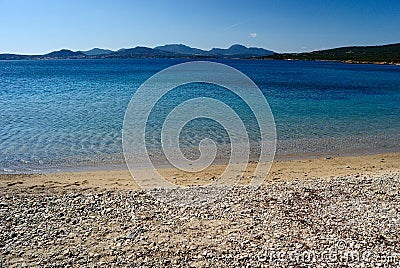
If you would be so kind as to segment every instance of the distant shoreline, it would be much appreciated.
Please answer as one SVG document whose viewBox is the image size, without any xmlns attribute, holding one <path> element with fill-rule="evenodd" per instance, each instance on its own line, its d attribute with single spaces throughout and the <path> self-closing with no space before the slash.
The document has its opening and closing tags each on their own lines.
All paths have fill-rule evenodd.
<svg viewBox="0 0 400 268">
<path fill-rule="evenodd" d="M 319 62 L 331 62 L 335 63 L 354 64 L 365 64 L 384 65 L 393 65 L 400 66 L 400 62 L 396 62 L 376 61 L 363 61 L 343 60 L 330 60 L 314 59 L 316 60 L 308 59 L 270 59 L 272 60 L 291 61 L 300 61 Z M 266 59 L 261 59 L 264 60 L 268 60 Z"/>
<path fill-rule="evenodd" d="M 375 46 L 352 46 L 306 52 L 294 53 L 279 53 L 259 47 L 248 47 L 238 44 L 231 45 L 229 48 L 213 48 L 209 50 L 204 50 L 180 44 L 169 44 L 152 48 L 137 46 L 133 48 L 124 48 L 114 51 L 106 49 L 96 48 L 86 51 L 74 51 L 67 49 L 63 49 L 45 54 L 35 55 L 25 55 L 10 53 L 4 53 L 0 54 L 0 60 L 30 60 L 65 59 L 88 59 L 143 58 L 163 58 L 194 59 L 227 59 L 286 60 L 302 60 L 325 61 L 339 62 L 357 64 L 387 64 L 396 65 L 400 64 L 400 43 Z"/>
<path fill-rule="evenodd" d="M 4 59 L 0 58 L 0 62 L 13 61 L 45 61 L 54 60 L 58 61 L 69 60 L 111 60 L 142 59 L 170 59 L 193 60 L 236 60 L 259 61 L 292 61 L 315 62 L 342 63 L 345 64 L 366 64 L 381 65 L 400 66 L 400 62 L 375 61 L 368 61 L 346 60 L 334 60 L 312 59 L 290 59 L 292 58 L 284 59 L 262 58 L 237 58 L 199 57 L 144 57 L 108 58 L 104 58 L 88 57 L 86 58 L 31 58 L 9 59 Z"/>
</svg>

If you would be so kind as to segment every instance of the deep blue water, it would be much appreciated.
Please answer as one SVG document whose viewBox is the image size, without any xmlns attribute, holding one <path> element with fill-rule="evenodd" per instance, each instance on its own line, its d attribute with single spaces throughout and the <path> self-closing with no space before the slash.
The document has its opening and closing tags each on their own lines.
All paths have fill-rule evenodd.
<svg viewBox="0 0 400 268">
<path fill-rule="evenodd" d="M 177 59 L 108 59 L 104 60 L 13 61 L 0 61 L 0 172 L 13 172 L 93 165 L 103 165 L 123 163 L 121 130 L 125 110 L 136 89 L 147 79 L 164 68 L 185 61 Z M 220 62 L 238 69 L 251 78 L 260 88 L 270 104 L 276 123 L 278 139 L 278 157 L 289 157 L 298 155 L 337 154 L 400 151 L 400 66 L 376 65 L 363 65 L 319 62 L 222 60 Z M 247 125 L 251 140 L 257 140 L 257 129 L 252 122 L 252 115 L 233 94 L 222 88 L 198 84 L 191 84 L 178 88 L 160 100 L 158 108 L 153 111 L 148 123 L 147 136 L 149 151 L 155 155 L 159 154 L 159 135 L 163 120 L 170 110 L 180 102 L 194 97 L 203 96 L 220 99 L 236 110 Z M 197 148 L 198 142 L 205 137 L 210 137 L 220 144 L 227 144 L 229 140 L 220 125 L 200 119 L 189 124 L 182 130 L 181 142 L 183 148 Z"/>
</svg>

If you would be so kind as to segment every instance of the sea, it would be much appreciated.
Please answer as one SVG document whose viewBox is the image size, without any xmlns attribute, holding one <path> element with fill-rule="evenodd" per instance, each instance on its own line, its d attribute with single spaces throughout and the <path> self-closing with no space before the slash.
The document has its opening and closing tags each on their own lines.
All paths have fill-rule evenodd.
<svg viewBox="0 0 400 268">
<path fill-rule="evenodd" d="M 131 99 L 142 83 L 164 68 L 190 61 L 186 59 L 94 59 L 90 60 L 38 60 L 0 61 L 0 173 L 28 173 L 125 167 L 122 143 L 122 131 L 125 113 Z M 400 66 L 390 65 L 352 64 L 333 62 L 222 59 L 212 61 L 228 65 L 244 73 L 258 86 L 270 106 L 276 127 L 276 150 L 275 159 L 294 159 L 343 155 L 357 155 L 400 151 Z M 191 83 L 177 88 L 161 97 L 151 112 L 146 125 L 146 148 L 155 164 L 161 164 L 165 156 L 161 142 L 161 130 L 167 115 L 180 103 L 199 97 L 213 98 L 222 102 L 233 109 L 244 122 L 251 143 L 257 143 L 261 137 L 251 109 L 236 95 L 224 87 L 202 83 Z M 194 159 L 199 156 L 199 143 L 206 138 L 213 140 L 221 148 L 216 158 L 224 163 L 229 157 L 229 136 L 223 126 L 217 122 L 200 116 L 189 122 L 180 131 L 179 144 L 186 157 Z M 257 150 L 251 152 L 251 159 L 257 159 Z M 152 97 L 153 91 L 149 91 L 147 96 Z"/>
</svg>

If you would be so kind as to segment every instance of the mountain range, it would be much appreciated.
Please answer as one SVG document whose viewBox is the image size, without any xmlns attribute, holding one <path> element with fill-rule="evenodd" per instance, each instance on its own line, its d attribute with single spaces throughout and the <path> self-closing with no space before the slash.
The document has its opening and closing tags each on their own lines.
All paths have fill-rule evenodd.
<svg viewBox="0 0 400 268">
<path fill-rule="evenodd" d="M 400 43 L 393 44 L 374 46 L 350 46 L 309 52 L 297 53 L 276 53 L 272 51 L 261 48 L 253 47 L 248 47 L 237 44 L 233 45 L 226 49 L 220 48 L 213 48 L 209 50 L 205 50 L 194 48 L 181 44 L 169 44 L 152 48 L 146 47 L 123 48 L 116 51 L 106 49 L 96 48 L 86 51 L 73 51 L 64 49 L 40 55 L 0 54 L 0 60 L 46 59 L 84 59 L 129 58 L 221 58 L 244 59 L 265 59 L 288 60 L 308 60 L 331 61 L 337 61 L 353 63 L 379 63 L 400 64 Z"/>
<path fill-rule="evenodd" d="M 73 51 L 65 49 L 60 50 L 41 55 L 30 55 L 8 54 L 0 54 L 0 60 L 40 59 L 84 59 L 107 58 L 200 58 L 250 58 L 255 57 L 270 56 L 274 54 L 274 52 L 266 49 L 253 47 L 248 48 L 242 45 L 236 44 L 226 49 L 220 48 L 213 48 L 210 50 L 202 50 L 197 48 L 193 48 L 182 44 L 167 44 L 169 45 L 159 46 L 154 48 L 144 47 L 125 48 L 114 51 L 100 48 L 96 48 L 86 51 Z"/>
</svg>

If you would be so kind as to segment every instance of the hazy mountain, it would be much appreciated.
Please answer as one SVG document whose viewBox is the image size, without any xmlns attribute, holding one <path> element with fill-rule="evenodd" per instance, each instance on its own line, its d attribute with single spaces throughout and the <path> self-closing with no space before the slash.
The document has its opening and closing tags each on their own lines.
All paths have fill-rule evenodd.
<svg viewBox="0 0 400 268">
<path fill-rule="evenodd" d="M 60 50 L 51 52 L 42 56 L 45 58 L 84 58 L 86 55 L 83 53 L 79 51 L 75 52 L 70 50 L 64 49 Z"/>
<path fill-rule="evenodd" d="M 5 54 L 0 54 L 0 60 L 19 60 L 30 59 L 34 57 L 35 56 L 25 55 L 21 55 L 15 54 L 3 53 Z"/>
<path fill-rule="evenodd" d="M 231 56 L 245 57 L 264 56 L 268 56 L 274 54 L 274 52 L 261 48 L 252 47 L 248 48 L 242 45 L 237 44 L 233 45 L 227 49 L 217 48 L 213 48 L 208 51 L 190 47 L 182 44 L 167 44 L 169 45 L 159 46 L 154 48 L 159 50 L 182 54 L 194 56 L 194 55 L 215 57 L 216 56 L 220 57 Z"/>
<path fill-rule="evenodd" d="M 121 49 L 117 51 L 107 55 L 102 56 L 108 58 L 126 58 L 151 57 L 177 57 L 176 53 L 158 50 L 159 49 L 154 49 L 146 47 L 141 47 L 137 47 L 128 49 Z"/>
<path fill-rule="evenodd" d="M 80 51 L 83 53 L 88 56 L 94 56 L 105 55 L 113 53 L 114 51 L 106 49 L 94 48 L 93 49 L 86 51 Z"/>
<path fill-rule="evenodd" d="M 0 60 L 48 59 L 82 59 L 105 58 L 203 58 L 241 58 L 245 59 L 249 58 L 266 59 L 287 59 L 310 60 L 344 61 L 353 62 L 390 63 L 400 63 L 400 43 L 394 44 L 376 46 L 359 46 L 345 47 L 302 53 L 285 53 L 279 54 L 262 48 L 252 47 L 247 47 L 242 45 L 236 44 L 226 49 L 218 48 L 213 48 L 208 51 L 190 47 L 182 44 L 170 44 L 153 48 L 144 47 L 126 48 L 115 51 L 97 48 L 92 49 L 88 51 L 73 51 L 65 49 L 48 53 L 43 55 L 36 55 L 0 54 Z"/>
<path fill-rule="evenodd" d="M 261 56 L 268 56 L 274 54 L 274 52 L 272 51 L 261 48 L 252 47 L 248 48 L 242 45 L 238 44 L 235 44 L 228 48 L 229 49 L 214 48 L 210 50 L 210 54 L 215 55 L 229 56 L 238 55 Z"/>
<path fill-rule="evenodd" d="M 155 47 L 154 49 L 158 49 L 158 50 L 176 53 L 188 55 L 207 55 L 209 54 L 207 51 L 195 48 L 190 47 L 182 44 L 167 44 L 167 45 Z"/>
<path fill-rule="evenodd" d="M 89 58 L 142 58 L 194 58 L 198 57 L 223 58 L 247 58 L 263 56 L 269 56 L 273 54 L 271 51 L 260 48 L 246 47 L 242 45 L 233 45 L 227 49 L 215 48 L 208 51 L 190 47 L 182 44 L 168 44 L 163 46 L 159 46 L 154 48 L 145 47 L 125 48 L 119 49 L 118 51 L 96 48 L 86 51 L 73 51 L 66 49 L 55 51 L 42 55 L 28 55 L 6 54 L 0 54 L 0 60 L 38 59 L 70 59 Z"/>
</svg>

